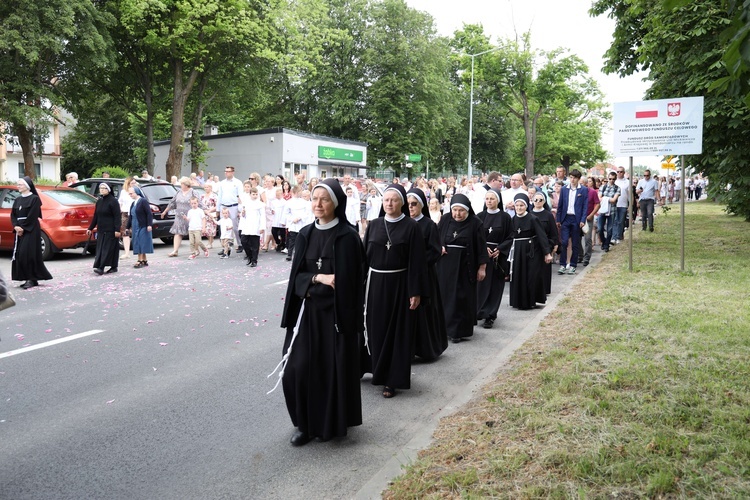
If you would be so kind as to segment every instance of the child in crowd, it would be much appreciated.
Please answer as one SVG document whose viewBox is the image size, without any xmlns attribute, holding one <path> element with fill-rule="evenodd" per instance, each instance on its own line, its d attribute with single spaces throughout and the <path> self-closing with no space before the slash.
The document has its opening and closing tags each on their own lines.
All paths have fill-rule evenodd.
<svg viewBox="0 0 750 500">
<path fill-rule="evenodd" d="M 285 207 L 287 202 L 284 198 L 283 190 L 276 188 L 275 199 L 272 200 L 271 204 L 273 212 L 272 233 L 274 240 L 276 243 L 276 251 L 286 253 L 286 230 L 284 220 L 284 215 Z"/>
<path fill-rule="evenodd" d="M 265 205 L 259 199 L 258 189 L 251 186 L 247 180 L 244 185 L 245 190 L 240 196 L 240 200 L 241 206 L 239 227 L 241 243 L 246 256 L 247 264 L 252 267 L 256 267 L 259 251 L 261 238 L 265 233 Z"/>
<path fill-rule="evenodd" d="M 359 224 L 360 200 L 358 194 L 355 194 L 355 190 L 351 185 L 346 188 L 347 205 L 345 214 L 346 213 L 347 220 L 359 233 Z"/>
<path fill-rule="evenodd" d="M 222 208 L 221 213 L 221 218 L 218 223 L 220 230 L 220 239 L 223 250 L 223 255 L 220 255 L 222 259 L 228 258 L 231 253 L 231 248 L 234 242 L 233 227 L 233 223 L 228 208 Z"/>
<path fill-rule="evenodd" d="M 209 253 L 206 247 L 202 242 L 202 233 L 206 228 L 205 212 L 199 208 L 199 201 L 197 197 L 193 196 L 190 200 L 190 209 L 184 217 L 188 222 L 188 230 L 191 253 L 189 259 L 194 259 L 200 254 L 199 249 L 203 250 L 205 257 L 209 257 Z"/>
<path fill-rule="evenodd" d="M 306 225 L 311 222 L 308 214 L 311 210 L 310 202 L 304 199 L 302 189 L 298 186 L 294 186 L 292 189 L 293 198 L 287 202 L 285 213 L 285 220 L 288 231 L 287 240 L 287 246 L 288 254 L 285 260 L 290 261 L 292 260 L 294 246 L 298 232 Z"/>
</svg>

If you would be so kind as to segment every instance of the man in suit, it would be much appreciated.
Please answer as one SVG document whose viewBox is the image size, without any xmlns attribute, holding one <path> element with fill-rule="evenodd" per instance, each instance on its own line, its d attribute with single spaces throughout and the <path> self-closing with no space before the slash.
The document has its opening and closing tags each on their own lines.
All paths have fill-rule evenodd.
<svg viewBox="0 0 750 500">
<path fill-rule="evenodd" d="M 577 169 L 572 169 L 569 175 L 570 183 L 561 189 L 556 218 L 557 224 L 560 231 L 560 262 L 561 266 L 557 273 L 575 275 L 578 261 L 579 247 L 578 243 L 581 238 L 581 229 L 586 223 L 588 203 L 588 188 L 579 184 L 581 177 L 581 172 Z M 572 253 L 569 266 L 567 266 L 568 246 L 569 241 L 572 241 Z"/>
</svg>

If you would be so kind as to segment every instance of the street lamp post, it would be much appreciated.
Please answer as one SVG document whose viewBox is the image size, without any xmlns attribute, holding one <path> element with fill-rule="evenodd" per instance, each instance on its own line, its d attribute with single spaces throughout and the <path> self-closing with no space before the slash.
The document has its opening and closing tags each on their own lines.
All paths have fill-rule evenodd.
<svg viewBox="0 0 750 500">
<path fill-rule="evenodd" d="M 495 48 L 487 50 L 474 54 L 468 54 L 471 58 L 471 75 L 470 98 L 470 113 L 468 147 L 468 177 L 471 178 L 472 174 L 472 148 L 473 126 L 473 98 L 474 76 L 474 61 L 475 57 L 499 50 L 502 47 L 495 47 Z"/>
</svg>

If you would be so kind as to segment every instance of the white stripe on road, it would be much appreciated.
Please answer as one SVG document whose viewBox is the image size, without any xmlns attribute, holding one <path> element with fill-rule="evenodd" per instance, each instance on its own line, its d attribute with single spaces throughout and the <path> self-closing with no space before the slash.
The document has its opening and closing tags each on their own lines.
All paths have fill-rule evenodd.
<svg viewBox="0 0 750 500">
<path fill-rule="evenodd" d="M 104 330 L 92 330 L 61 338 L 39 344 L 3 353 L 0 353 L 0 359 L 23 353 L 70 341 L 104 332 Z"/>
<path fill-rule="evenodd" d="M 273 283 L 271 284 L 274 285 L 283 285 L 287 284 L 289 280 L 287 279 L 285 280 Z"/>
</svg>

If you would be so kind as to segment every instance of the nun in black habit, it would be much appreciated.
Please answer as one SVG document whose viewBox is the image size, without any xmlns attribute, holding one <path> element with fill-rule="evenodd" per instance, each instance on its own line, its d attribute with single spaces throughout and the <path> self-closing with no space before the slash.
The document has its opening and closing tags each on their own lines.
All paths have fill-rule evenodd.
<svg viewBox="0 0 750 500">
<path fill-rule="evenodd" d="M 39 222 L 42 217 L 41 207 L 42 203 L 31 177 L 26 176 L 18 180 L 17 185 L 20 195 L 14 200 L 11 211 L 11 221 L 15 234 L 15 242 L 12 256 L 11 279 L 19 281 L 25 281 L 20 287 L 26 289 L 37 286 L 39 280 L 49 280 L 53 278 L 44 265 L 41 243 L 41 227 Z"/>
<path fill-rule="evenodd" d="M 293 424 L 297 428 L 291 439 L 291 445 L 300 446 L 317 437 L 323 440 L 345 436 L 348 428 L 362 424 L 359 353 L 363 319 L 365 257 L 360 236 L 345 219 L 346 197 L 336 179 L 326 179 L 315 186 L 311 194 L 312 206 L 316 221 L 300 230 L 297 237 L 281 325 L 286 331 L 280 375 L 287 408 Z"/>
<path fill-rule="evenodd" d="M 551 246 L 539 219 L 528 210 L 529 198 L 525 193 L 520 193 L 514 196 L 514 202 L 516 215 L 513 219 L 513 230 L 502 245 L 510 251 L 508 259 L 510 270 L 510 306 L 515 308 L 524 310 L 534 308 L 537 303 L 546 303 L 546 295 L 542 273 L 544 268 L 544 264 L 552 262 Z"/>
<path fill-rule="evenodd" d="M 491 328 L 496 319 L 504 291 L 507 272 L 507 253 L 503 253 L 501 245 L 507 238 L 512 229 L 512 221 L 510 215 L 502 209 L 502 197 L 499 191 L 494 189 L 488 189 L 485 198 L 485 209 L 478 216 L 482 223 L 483 233 L 485 237 L 487 254 L 490 261 L 486 269 L 486 278 L 477 285 L 477 318 L 484 321 L 482 327 Z"/>
<path fill-rule="evenodd" d="M 532 214 L 538 218 L 547 236 L 553 254 L 557 253 L 557 248 L 559 244 L 559 234 L 556 222 L 555 217 L 551 212 L 543 194 L 538 192 L 534 194 L 531 201 L 533 209 Z M 552 262 L 544 264 L 543 277 L 546 295 L 551 293 L 552 267 Z"/>
<path fill-rule="evenodd" d="M 384 190 L 382 211 L 384 215 L 368 224 L 364 239 L 365 249 L 369 266 L 365 303 L 365 344 L 371 355 L 365 362 L 361 373 L 372 372 L 372 385 L 384 385 L 382 396 L 388 399 L 396 395 L 396 389 L 410 389 L 411 361 L 415 351 L 415 342 L 419 316 L 416 310 L 420 305 L 422 295 L 428 294 L 424 241 L 418 223 L 408 217 L 405 188 L 397 184 L 392 184 Z"/>
<path fill-rule="evenodd" d="M 441 217 L 438 227 L 444 253 L 438 262 L 437 269 L 441 293 L 443 300 L 443 309 L 448 335 L 452 342 L 457 343 L 473 335 L 473 329 L 477 322 L 477 283 L 485 279 L 487 262 L 489 262 L 481 220 L 474 214 L 469 198 L 462 194 L 456 194 L 451 200 L 451 211 Z"/>
<path fill-rule="evenodd" d="M 110 186 L 105 183 L 99 183 L 100 198 L 97 200 L 93 218 L 87 230 L 87 235 L 91 236 L 95 228 L 97 228 L 96 251 L 93 267 L 96 274 L 100 275 L 105 274 L 104 267 L 110 267 L 105 273 L 109 274 L 118 272 L 120 228 L 122 224 L 119 201 L 113 196 Z"/>
<path fill-rule="evenodd" d="M 428 291 L 421 298 L 420 306 L 417 310 L 419 317 L 419 325 L 417 329 L 415 355 L 427 361 L 437 359 L 448 346 L 447 334 L 444 315 L 441 309 L 442 303 L 436 271 L 436 264 L 442 254 L 442 248 L 436 224 L 430 217 L 425 194 L 420 188 L 413 188 L 407 192 L 407 201 L 410 217 L 417 222 L 421 230 L 425 245 L 425 257 L 427 268 Z"/>
</svg>

